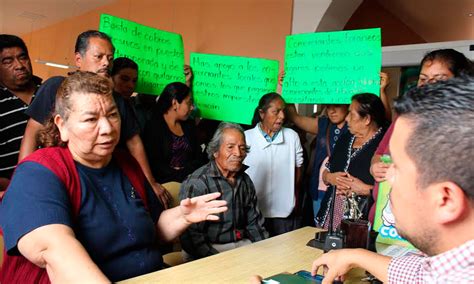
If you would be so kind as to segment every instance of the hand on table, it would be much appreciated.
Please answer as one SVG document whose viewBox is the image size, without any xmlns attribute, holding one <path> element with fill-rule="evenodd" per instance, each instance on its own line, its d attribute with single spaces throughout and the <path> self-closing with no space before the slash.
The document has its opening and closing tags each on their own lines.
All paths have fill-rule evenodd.
<svg viewBox="0 0 474 284">
<path fill-rule="evenodd" d="M 322 282 L 324 284 L 331 284 L 335 280 L 344 280 L 344 275 L 356 266 L 352 262 L 352 257 L 350 257 L 353 253 L 354 249 L 341 249 L 339 250 L 332 250 L 324 254 L 314 261 L 312 267 L 311 273 L 313 276 L 316 275 L 319 268 L 323 266 L 324 274 L 324 278 Z"/>
</svg>

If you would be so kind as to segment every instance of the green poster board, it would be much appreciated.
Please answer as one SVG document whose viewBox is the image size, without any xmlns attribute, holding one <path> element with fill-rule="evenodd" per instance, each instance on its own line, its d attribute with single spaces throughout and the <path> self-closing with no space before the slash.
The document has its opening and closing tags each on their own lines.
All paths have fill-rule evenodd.
<svg viewBox="0 0 474 284">
<path fill-rule="evenodd" d="M 139 66 L 139 73 L 136 92 L 142 93 L 159 95 L 166 84 L 173 82 L 185 82 L 185 78 L 183 73 L 184 59 L 184 54 L 183 43 L 181 35 L 169 32 L 163 31 L 110 15 L 102 14 L 101 17 L 99 30 L 109 35 L 112 39 L 115 49 L 115 58 L 120 57 L 127 57 L 135 61 Z"/>
<path fill-rule="evenodd" d="M 199 115 L 204 118 L 227 121 L 245 124 L 251 124 L 252 117 L 259 100 L 265 93 L 276 92 L 279 62 L 275 60 L 207 54 L 191 53 L 190 60 L 194 75 L 193 87 L 194 101 L 199 111 Z"/>
<path fill-rule="evenodd" d="M 387 181 L 383 181 L 379 185 L 378 195 L 376 203 L 376 210 L 373 229 L 379 233 L 376 240 L 378 242 L 388 244 L 393 244 L 407 246 L 411 246 L 411 244 L 407 241 L 401 237 L 399 235 L 395 227 L 395 222 L 394 217 L 391 210 L 389 201 L 390 185 Z"/>
<path fill-rule="evenodd" d="M 339 104 L 348 104 L 352 95 L 364 92 L 370 92 L 378 95 L 380 91 L 381 49 L 381 33 L 379 28 L 361 30 L 311 33 L 291 35 L 286 37 L 285 60 L 285 74 L 282 91 L 283 96 L 287 102 L 298 103 Z"/>
</svg>

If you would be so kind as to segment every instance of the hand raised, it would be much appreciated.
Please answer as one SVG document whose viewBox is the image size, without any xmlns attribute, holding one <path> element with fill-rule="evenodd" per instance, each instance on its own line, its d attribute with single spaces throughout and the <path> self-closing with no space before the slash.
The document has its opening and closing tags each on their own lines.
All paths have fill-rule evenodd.
<svg viewBox="0 0 474 284">
<path fill-rule="evenodd" d="M 227 202 L 224 200 L 215 200 L 222 195 L 218 192 L 215 193 L 212 193 L 182 200 L 180 204 L 180 208 L 183 215 L 186 221 L 191 224 L 200 222 L 205 221 L 219 221 L 217 214 L 227 211 Z"/>
</svg>

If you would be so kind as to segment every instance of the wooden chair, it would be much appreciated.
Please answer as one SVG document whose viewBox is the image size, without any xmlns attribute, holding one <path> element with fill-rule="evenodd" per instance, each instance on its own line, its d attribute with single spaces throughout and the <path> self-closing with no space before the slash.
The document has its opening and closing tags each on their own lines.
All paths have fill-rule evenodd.
<svg viewBox="0 0 474 284">
<path fill-rule="evenodd" d="M 179 238 L 178 237 L 175 241 L 174 239 L 173 247 L 173 251 L 164 255 L 163 259 L 166 265 L 171 266 L 175 266 L 184 263 L 184 262 L 181 251 L 181 246 L 179 242 Z M 181 183 L 175 182 L 167 182 L 169 183 L 162 184 L 170 193 L 173 199 L 171 205 L 171 207 L 175 207 L 179 205 L 180 203 L 179 194 Z"/>
</svg>

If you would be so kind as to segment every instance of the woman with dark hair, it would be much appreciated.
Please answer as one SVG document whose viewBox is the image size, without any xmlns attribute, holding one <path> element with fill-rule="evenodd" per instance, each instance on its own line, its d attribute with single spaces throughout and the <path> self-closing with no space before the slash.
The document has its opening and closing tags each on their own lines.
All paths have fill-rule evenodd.
<svg viewBox="0 0 474 284">
<path fill-rule="evenodd" d="M 299 228 L 293 215 L 296 203 L 296 197 L 300 188 L 303 160 L 303 150 L 297 133 L 292 129 L 283 127 L 285 116 L 285 102 L 278 93 L 268 93 L 261 98 L 254 114 L 253 121 L 254 128 L 245 131 L 246 140 L 251 149 L 244 162 L 249 167 L 246 171 L 251 178 L 255 186 L 260 209 L 265 219 L 264 227 L 268 230 L 271 237 L 280 234 Z"/>
<path fill-rule="evenodd" d="M 331 202 L 333 192 L 335 189 L 337 194 L 335 202 L 334 219 L 333 228 L 336 229 L 343 218 L 354 219 L 367 219 L 369 204 L 373 202 L 370 198 L 371 191 L 373 187 L 374 180 L 369 171 L 371 158 L 384 134 L 385 130 L 388 125 L 385 115 L 385 110 L 382 101 L 376 95 L 368 93 L 353 95 L 352 100 L 346 120 L 348 126 L 349 132 L 341 136 L 336 144 L 333 154 L 329 160 L 327 169 L 323 171 L 322 180 L 329 188 L 324 197 L 321 208 L 316 219 L 317 225 L 321 227 L 328 228 L 329 205 Z"/>
<path fill-rule="evenodd" d="M 111 80 L 89 72 L 77 72 L 64 80 L 59 88 L 55 102 L 55 110 L 44 134 L 48 139 L 42 143 L 49 146 L 36 151 L 24 159 L 17 167 L 0 207 L 0 224 L 4 234 L 6 254 L 0 275 L 0 282 L 6 283 L 110 283 L 163 269 L 163 260 L 158 244 L 174 240 L 193 223 L 219 219 L 218 214 L 226 211 L 226 201 L 216 200 L 221 194 L 215 193 L 182 200 L 179 206 L 167 210 L 163 209 L 135 159 L 127 152 L 116 148 L 120 136 L 121 120 L 112 92 Z"/>
<path fill-rule="evenodd" d="M 136 62 L 128 58 L 124 57 L 120 57 L 113 60 L 113 66 L 111 71 L 111 75 L 114 85 L 114 91 L 118 93 L 126 99 L 130 98 L 135 90 L 136 85 L 138 78 L 138 66 Z"/>
<path fill-rule="evenodd" d="M 190 172 L 191 173 L 206 162 L 205 157 L 201 148 L 197 141 L 194 121 L 188 118 L 194 108 L 191 90 L 187 85 L 179 82 L 175 82 L 167 85 L 162 92 L 154 109 L 152 118 L 146 124 L 143 138 L 148 158 L 152 172 L 156 180 L 161 183 L 172 181 L 182 182 Z"/>
</svg>

